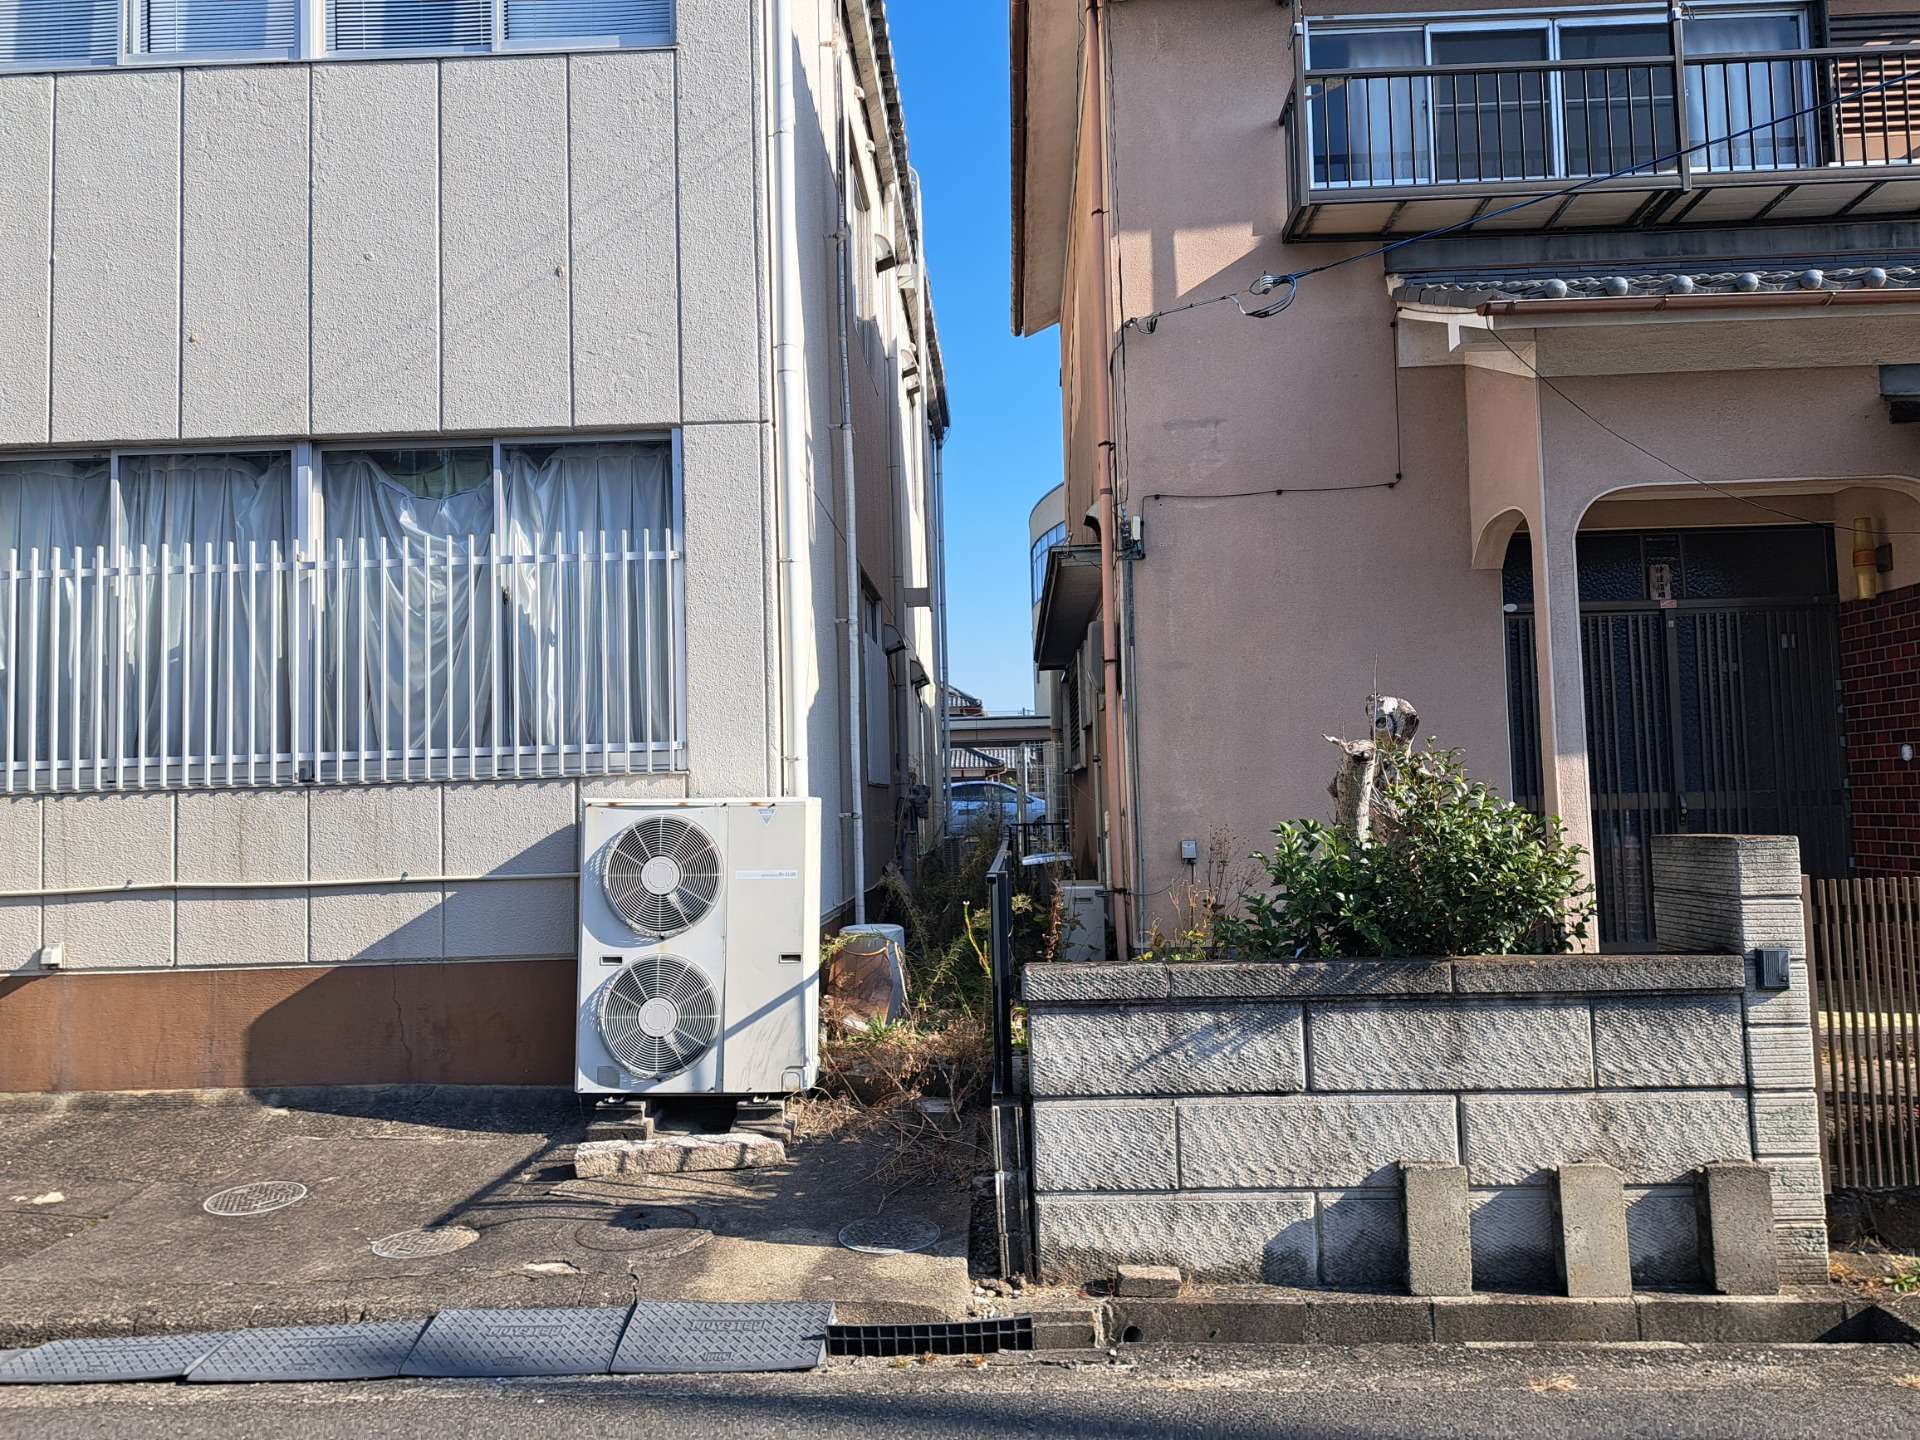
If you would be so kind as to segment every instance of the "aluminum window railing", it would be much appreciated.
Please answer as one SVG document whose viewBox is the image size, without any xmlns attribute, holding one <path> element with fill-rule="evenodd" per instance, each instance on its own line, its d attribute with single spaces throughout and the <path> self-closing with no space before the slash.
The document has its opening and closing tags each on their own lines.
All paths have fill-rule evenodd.
<svg viewBox="0 0 1920 1440">
<path fill-rule="evenodd" d="M 1302 70 L 1308 172 L 1312 190 L 1447 189 L 1496 183 L 1574 181 L 1630 172 L 1635 180 L 1770 172 L 1868 168 L 1920 168 L 1920 45 L 1722 55 L 1435 66 L 1405 69 Z"/>
<path fill-rule="evenodd" d="M 550 538 L 520 551 L 499 550 L 484 536 L 283 551 L 278 544 L 5 553 L 0 577 L 0 704 L 4 704 L 4 788 L 7 793 L 504 778 L 684 769 L 684 622 L 677 536 L 671 532 Z"/>
</svg>

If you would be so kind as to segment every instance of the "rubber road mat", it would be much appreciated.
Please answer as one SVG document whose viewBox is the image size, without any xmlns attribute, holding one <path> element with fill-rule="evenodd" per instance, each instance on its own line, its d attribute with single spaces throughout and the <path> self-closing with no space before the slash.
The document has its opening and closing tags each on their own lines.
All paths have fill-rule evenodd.
<svg viewBox="0 0 1920 1440">
<path fill-rule="evenodd" d="M 622 1335 L 631 1306 L 610 1307 L 502 1310 L 452 1309 L 440 1311 L 420 1339 L 400 1373 L 410 1376 L 452 1378 L 529 1377 L 607 1373 Z"/>
<path fill-rule="evenodd" d="M 638 1301 L 613 1360 L 612 1371 L 618 1374 L 652 1374 L 754 1372 L 812 1369 L 824 1363 L 828 1327 L 833 1323 L 834 1305 L 829 1302 L 712 1303 Z"/>
<path fill-rule="evenodd" d="M 428 1323 L 424 1319 L 305 1327 L 269 1327 L 238 1332 L 188 1372 L 187 1380 L 201 1383 L 322 1381 L 397 1377 Z"/>
<path fill-rule="evenodd" d="M 51 1341 L 37 1348 L 0 1355 L 0 1383 L 28 1384 L 89 1383 L 178 1379 L 231 1338 L 231 1332 L 221 1332 Z"/>
</svg>

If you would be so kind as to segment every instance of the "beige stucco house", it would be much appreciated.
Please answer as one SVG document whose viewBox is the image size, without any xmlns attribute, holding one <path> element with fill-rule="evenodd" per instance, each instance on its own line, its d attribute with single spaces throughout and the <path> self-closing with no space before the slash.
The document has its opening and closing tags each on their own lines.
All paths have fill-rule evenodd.
<svg viewBox="0 0 1920 1440">
<path fill-rule="evenodd" d="M 0 13 L 0 919 L 0 1091 L 402 1081 L 565 1083 L 572 1070 L 577 812 L 583 796 L 818 795 L 826 918 L 849 914 L 899 844 L 894 796 L 944 763 L 931 678 L 940 673 L 939 455 L 948 412 L 883 3 L 785 0 L 468 0 L 429 7 L 392 0 L 30 1 Z"/>
<path fill-rule="evenodd" d="M 1233 0 L 1012 0 L 1013 328 L 1022 335 L 1059 327 L 1070 547 L 1056 551 L 1043 590 L 1035 661 L 1082 679 L 1079 849 L 1112 887 L 1135 946 L 1187 874 L 1181 843 L 1225 826 L 1249 849 L 1280 819 L 1327 812 L 1328 734 L 1358 734 L 1369 692 L 1404 695 L 1481 778 L 1564 819 L 1597 868 L 1602 943 L 1628 947 L 1650 938 L 1649 838 L 1680 829 L 1796 833 L 1815 873 L 1887 873 L 1920 865 L 1913 724 L 1920 588 L 1920 430 L 1912 427 L 1920 324 L 1920 29 L 1885 3 L 1602 5 Z"/>
</svg>

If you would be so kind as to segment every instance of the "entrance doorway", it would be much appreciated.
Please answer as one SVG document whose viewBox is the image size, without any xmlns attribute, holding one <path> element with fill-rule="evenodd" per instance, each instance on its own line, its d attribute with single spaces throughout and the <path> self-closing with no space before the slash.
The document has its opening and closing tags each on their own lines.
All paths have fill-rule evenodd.
<svg viewBox="0 0 1920 1440">
<path fill-rule="evenodd" d="M 1583 665 L 1600 941 L 1610 949 L 1652 943 L 1651 836 L 1672 832 L 1794 834 L 1801 840 L 1803 867 L 1814 876 L 1844 876 L 1848 857 L 1833 543 L 1825 527 L 1785 526 L 1657 531 L 1588 531 L 1577 536 Z M 1511 745 L 1515 801 L 1538 810 L 1542 805 L 1530 548 L 1524 532 L 1510 544 L 1504 572 Z"/>
</svg>

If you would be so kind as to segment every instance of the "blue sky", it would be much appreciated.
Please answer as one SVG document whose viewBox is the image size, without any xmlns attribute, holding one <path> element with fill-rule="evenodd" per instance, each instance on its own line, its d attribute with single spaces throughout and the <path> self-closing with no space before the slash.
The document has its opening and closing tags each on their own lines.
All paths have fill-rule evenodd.
<svg viewBox="0 0 1920 1440">
<path fill-rule="evenodd" d="M 922 180 L 929 265 L 954 419 L 945 450 L 946 531 L 951 681 L 997 710 L 1032 707 L 1027 517 L 1034 502 L 1060 479 L 1060 437 L 1057 330 L 1020 341 L 1009 329 L 1010 212 L 1007 17 L 1005 5 L 986 0 L 891 0 L 888 9 L 912 161 Z"/>
</svg>

